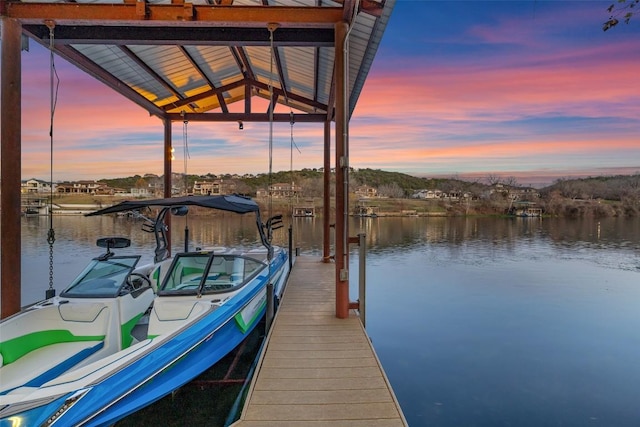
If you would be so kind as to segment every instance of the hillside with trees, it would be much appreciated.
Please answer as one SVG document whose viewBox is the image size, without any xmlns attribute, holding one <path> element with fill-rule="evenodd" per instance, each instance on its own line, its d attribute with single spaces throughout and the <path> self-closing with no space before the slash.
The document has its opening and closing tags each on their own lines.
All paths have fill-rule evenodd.
<svg viewBox="0 0 640 427">
<path fill-rule="evenodd" d="M 560 179 L 553 184 L 541 190 L 541 199 L 546 213 L 552 215 L 571 217 L 592 216 L 596 217 L 613 216 L 630 216 L 635 217 L 640 216 L 640 174 L 628 175 L 604 176 L 575 179 Z"/>
<path fill-rule="evenodd" d="M 555 192 L 563 197 L 573 199 L 598 199 L 623 201 L 630 198 L 637 198 L 640 193 L 640 174 L 632 175 L 602 176 L 577 179 L 560 179 L 556 181 L 551 185 L 541 190 L 544 194 L 550 194 Z"/>
<path fill-rule="evenodd" d="M 573 179 L 559 179 L 551 185 L 541 189 L 520 186 L 514 177 L 502 178 L 490 173 L 485 179 L 471 182 L 454 177 L 448 178 L 423 178 L 401 173 L 366 168 L 351 170 L 349 176 L 352 192 L 362 185 L 377 189 L 378 204 L 382 209 L 399 210 L 413 209 L 419 212 L 439 212 L 449 215 L 470 215 L 503 214 L 510 211 L 517 203 L 530 203 L 540 207 L 546 215 L 570 217 L 640 216 L 640 173 L 632 175 L 603 176 Z M 194 182 L 218 179 L 233 183 L 237 193 L 255 196 L 257 191 L 276 183 L 295 183 L 300 190 L 297 198 L 321 200 L 323 192 L 323 170 L 314 168 L 291 171 L 282 171 L 271 174 L 221 175 L 188 175 L 174 174 L 174 184 L 181 188 L 192 187 Z M 114 188 L 140 188 L 161 182 L 163 178 L 148 174 L 123 178 L 98 180 Z M 432 191 L 439 195 L 431 200 L 417 200 L 415 195 L 422 191 Z M 335 187 L 332 173 L 330 190 L 333 194 Z"/>
</svg>

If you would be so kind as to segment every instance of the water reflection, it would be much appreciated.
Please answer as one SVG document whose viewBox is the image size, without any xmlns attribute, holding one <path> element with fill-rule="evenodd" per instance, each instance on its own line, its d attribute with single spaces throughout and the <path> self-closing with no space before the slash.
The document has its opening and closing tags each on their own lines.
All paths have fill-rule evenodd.
<svg viewBox="0 0 640 427">
<path fill-rule="evenodd" d="M 563 248 L 591 248 L 596 249 L 615 248 L 628 250 L 631 256 L 636 254 L 640 245 L 640 223 L 639 219 L 611 218 L 598 220 L 592 219 L 571 220 L 561 219 L 518 218 L 360 218 L 354 219 L 351 225 L 351 234 L 362 232 L 367 233 L 367 245 L 372 253 L 384 252 L 388 250 L 399 251 L 426 244 L 446 246 L 449 250 L 453 248 L 482 244 L 489 255 L 496 246 L 501 251 L 511 251 L 518 245 L 530 245 L 540 241 Z"/>
<path fill-rule="evenodd" d="M 630 242 L 638 242 L 640 234 L 640 222 L 636 219 L 612 218 L 601 220 L 588 219 L 574 220 L 560 219 L 514 218 L 500 219 L 484 217 L 480 218 L 429 218 L 425 220 L 405 218 L 384 219 L 388 224 L 387 228 L 391 231 L 396 229 L 407 230 L 409 235 L 421 235 L 426 242 L 440 242 L 445 241 L 451 244 L 460 244 L 467 240 L 502 241 L 508 241 L 523 238 L 534 238 L 538 236 L 547 236 L 554 241 L 598 243 L 604 241 L 609 243 Z"/>
<path fill-rule="evenodd" d="M 410 425 L 450 426 L 543 425 L 584 426 L 638 426 L 640 421 L 637 381 L 640 376 L 640 311 L 636 308 L 640 295 L 640 220 L 623 218 L 591 219 L 481 218 L 351 218 L 350 235 L 366 232 L 369 255 L 367 259 L 367 328 Z M 128 251 L 143 253 L 150 261 L 155 243 L 152 235 L 142 232 L 138 220 L 107 217 L 54 217 L 56 240 L 54 258 L 56 287 L 66 283 L 86 264 L 88 258 L 102 252 L 95 245 L 96 238 L 108 235 L 130 236 L 134 244 Z M 249 247 L 260 244 L 253 217 L 219 217 L 174 218 L 172 234 L 173 252 L 181 251 L 185 225 L 189 229 L 192 247 L 242 244 Z M 22 223 L 22 269 L 23 303 L 42 298 L 48 282 L 47 218 L 23 218 Z M 277 244 L 287 245 L 287 228 L 292 224 L 294 243 L 305 254 L 322 254 L 322 218 L 296 218 L 275 234 Z M 351 284 L 357 283 L 357 256 L 351 256 Z"/>
<path fill-rule="evenodd" d="M 624 253 L 615 267 L 634 270 L 638 268 L 635 258 L 640 250 L 640 220 L 620 218 L 593 219 L 483 218 L 449 218 L 439 217 L 427 218 L 406 217 L 402 218 L 351 218 L 350 235 L 365 233 L 370 256 L 401 254 L 411 248 L 421 248 L 427 255 L 446 263 L 455 258 L 458 262 L 475 263 L 497 259 L 505 254 L 512 253 L 519 246 L 531 247 L 531 256 L 537 257 L 536 251 L 542 244 L 573 251 L 572 257 L 589 256 L 594 259 L 601 256 L 588 250 L 616 249 Z M 106 236 L 126 236 L 132 239 L 132 247 L 128 251 L 143 254 L 143 262 L 150 262 L 155 243 L 153 235 L 141 230 L 141 221 L 129 218 L 106 216 L 99 217 L 55 216 L 53 223 L 57 238 L 54 247 L 54 264 L 61 266 L 56 269 L 56 282 L 62 285 L 68 282 L 90 257 L 101 253 L 95 245 L 96 238 Z M 260 246 L 254 216 L 223 214 L 215 217 L 174 217 L 172 225 L 172 249 L 174 253 L 184 250 L 185 227 L 189 229 L 189 248 L 233 245 L 238 244 L 248 247 Z M 26 288 L 48 281 L 48 252 L 47 235 L 49 224 L 47 217 L 24 217 L 22 223 L 23 284 Z M 288 246 L 288 227 L 292 227 L 294 247 L 300 248 L 303 253 L 317 255 L 322 254 L 322 218 L 294 218 L 285 220 L 284 228 L 275 233 L 274 242 L 279 245 Z"/>
</svg>

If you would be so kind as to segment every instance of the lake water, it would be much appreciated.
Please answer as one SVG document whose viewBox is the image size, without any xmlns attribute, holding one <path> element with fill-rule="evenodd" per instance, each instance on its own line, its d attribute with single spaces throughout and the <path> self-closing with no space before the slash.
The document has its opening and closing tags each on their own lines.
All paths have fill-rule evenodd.
<svg viewBox="0 0 640 427">
<path fill-rule="evenodd" d="M 640 219 L 573 220 L 521 218 L 353 218 L 351 234 L 366 233 L 368 247 L 367 270 L 367 329 L 410 426 L 640 426 Z M 54 217 L 55 238 L 53 264 L 54 285 L 58 292 L 83 268 L 89 258 L 103 252 L 94 245 L 97 237 L 115 235 L 131 236 L 134 246 L 119 253 L 137 252 L 145 254 L 144 261 L 151 261 L 154 237 L 140 230 L 140 222 L 121 217 Z M 48 218 L 31 217 L 22 219 L 22 296 L 24 305 L 42 298 L 49 285 Z M 222 219 L 202 218 L 189 219 L 191 240 L 204 246 L 229 244 L 239 241 L 248 247 L 258 243 L 253 218 L 226 217 Z M 322 255 L 322 221 L 318 219 L 293 219 L 294 244 L 306 255 Z M 172 242 L 182 242 L 185 218 L 174 218 Z M 353 249 L 350 269 L 352 290 L 357 288 L 357 254 Z M 287 245 L 286 230 L 281 230 L 278 243 Z M 182 249 L 182 243 L 175 243 L 174 252 Z"/>
</svg>

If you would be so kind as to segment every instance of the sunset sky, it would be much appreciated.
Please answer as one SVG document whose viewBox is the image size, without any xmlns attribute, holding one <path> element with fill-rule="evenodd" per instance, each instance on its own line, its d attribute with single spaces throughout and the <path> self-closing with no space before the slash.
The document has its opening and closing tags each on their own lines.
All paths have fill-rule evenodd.
<svg viewBox="0 0 640 427">
<path fill-rule="evenodd" d="M 521 184 L 542 185 L 560 177 L 640 173 L 640 16 L 605 33 L 601 28 L 608 16 L 609 1 L 412 1 L 398 0 L 350 123 L 350 165 L 355 168 L 373 168 L 425 176 L 483 178 L 490 174 L 516 177 Z M 163 128 L 161 121 L 63 60 L 55 58 L 60 84 L 54 131 L 54 180 L 99 179 L 149 173 L 162 174 Z M 263 173 L 268 171 L 268 123 L 245 123 L 243 132 L 234 123 L 188 124 L 188 174 Z M 33 41 L 28 52 L 23 52 L 22 91 L 22 178 L 49 179 L 49 53 Z M 294 124 L 293 138 L 300 151 L 293 151 L 293 169 L 322 167 L 323 124 Z M 273 171 L 290 169 L 291 128 L 288 123 L 275 123 Z M 182 122 L 173 127 L 173 144 L 176 150 L 175 172 L 184 172 Z"/>
</svg>

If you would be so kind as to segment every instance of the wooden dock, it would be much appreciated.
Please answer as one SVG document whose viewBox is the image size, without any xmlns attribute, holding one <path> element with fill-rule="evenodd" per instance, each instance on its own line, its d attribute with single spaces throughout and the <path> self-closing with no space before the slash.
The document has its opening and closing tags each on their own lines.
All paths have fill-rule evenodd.
<svg viewBox="0 0 640 427">
<path fill-rule="evenodd" d="M 393 427 L 408 426 L 403 413 L 357 314 L 351 313 L 348 319 L 335 318 L 335 265 L 323 263 L 319 257 L 297 257 L 283 298 L 262 354 L 240 419 L 232 427 L 293 426 L 386 426 Z"/>
</svg>

